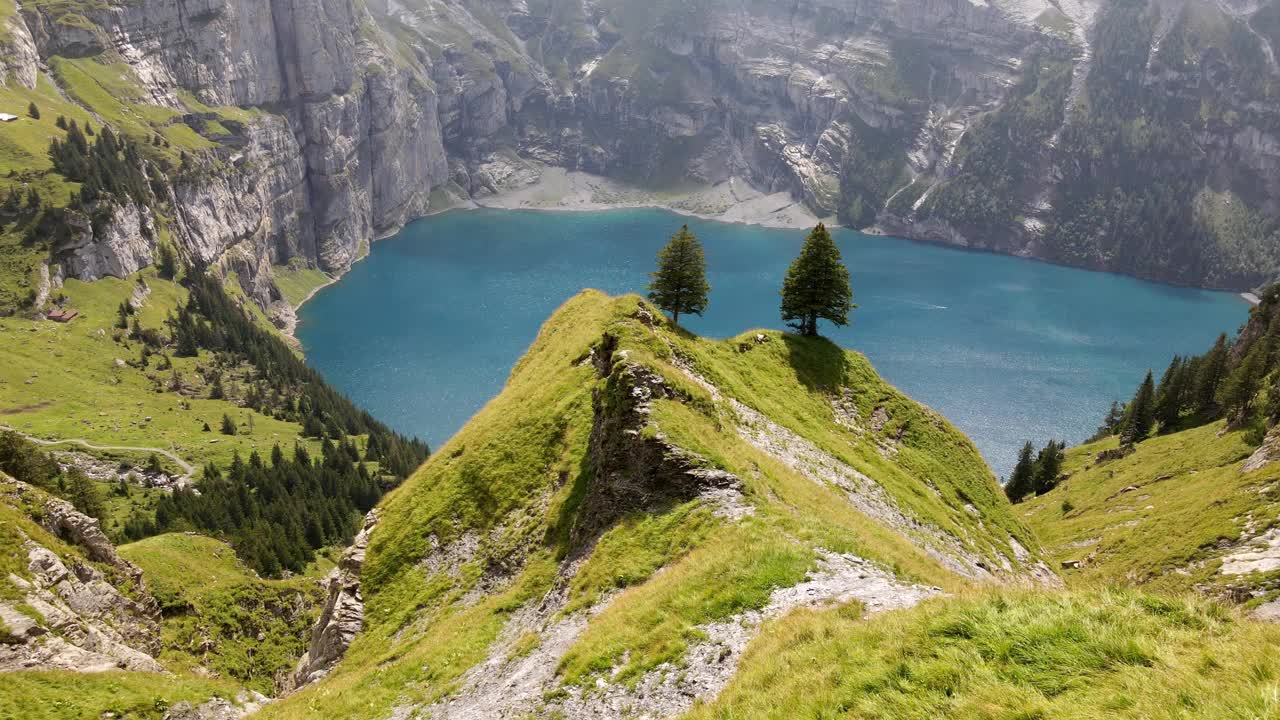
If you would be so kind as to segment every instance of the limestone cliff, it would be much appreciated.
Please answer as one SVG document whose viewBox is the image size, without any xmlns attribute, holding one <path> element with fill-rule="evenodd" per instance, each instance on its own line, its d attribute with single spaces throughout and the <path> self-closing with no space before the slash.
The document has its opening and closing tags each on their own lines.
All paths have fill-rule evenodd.
<svg viewBox="0 0 1280 720">
<path fill-rule="evenodd" d="M 158 199 L 179 248 L 196 264 L 226 263 L 263 306 L 279 299 L 268 268 L 296 258 L 327 271 L 342 271 L 374 239 L 452 199 L 484 195 L 535 180 L 543 163 L 654 185 L 746 179 L 763 191 L 789 191 L 818 214 L 918 237 L 1193 283 L 1246 288 L 1275 274 L 1280 188 L 1280 75 L 1274 57 L 1280 4 L 1210 7 L 1192 3 L 917 0 L 803 0 L 793 3 L 722 0 L 644 5 L 624 0 L 303 0 L 141 0 L 95 4 L 73 18 L 62 4 L 22 3 L 8 22 L 5 62 L 12 80 L 29 87 L 46 65 L 61 84 L 63 59 L 89 58 L 113 68 L 123 65 L 141 106 L 166 108 L 205 139 Z M 124 274 L 152 261 L 162 232 L 149 232 L 141 214 L 126 210 L 60 244 L 55 254 L 73 277 Z M 1146 117 L 1151 135 L 1134 134 Z"/>
</svg>

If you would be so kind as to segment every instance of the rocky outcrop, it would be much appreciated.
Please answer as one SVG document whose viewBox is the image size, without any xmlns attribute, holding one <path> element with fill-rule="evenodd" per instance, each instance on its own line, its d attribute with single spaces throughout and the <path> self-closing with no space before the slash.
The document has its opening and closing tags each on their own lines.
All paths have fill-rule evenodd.
<svg viewBox="0 0 1280 720">
<path fill-rule="evenodd" d="M 39 55 L 34 41 L 21 15 L 16 13 L 0 21 L 0 86 L 16 83 L 26 88 L 35 88 L 37 82 Z M 20 110 L 15 108 L 11 112 L 15 114 Z"/>
<path fill-rule="evenodd" d="M 164 715 L 164 720 L 237 720 L 253 713 L 267 703 L 269 699 L 256 692 L 241 692 L 233 701 L 223 698 L 213 698 L 201 704 L 195 704 L 189 701 L 181 701 L 173 705 Z"/>
<path fill-rule="evenodd" d="M 660 399 L 681 399 L 679 394 L 657 373 L 622 356 L 615 358 L 613 336 L 605 335 L 593 352 L 593 361 L 600 376 L 608 381 L 592 395 L 594 419 L 589 442 L 589 455 L 594 479 L 574 530 L 575 544 L 582 548 L 620 518 L 632 512 L 657 512 L 663 508 L 701 497 L 722 508 L 741 505 L 740 480 L 730 473 L 713 468 L 707 459 L 670 443 L 649 425 L 650 402 Z"/>
<path fill-rule="evenodd" d="M 328 595 L 320 615 L 312 630 L 310 643 L 306 652 L 299 660 L 296 670 L 280 683 L 279 691 L 288 692 L 316 681 L 325 676 L 342 657 L 364 624 L 364 605 L 360 589 L 360 574 L 364 561 L 370 534 L 378 523 L 378 512 L 375 508 L 366 516 L 364 526 L 339 561 L 338 565 L 324 581 Z"/>
<path fill-rule="evenodd" d="M 1280 425 L 1270 431 L 1265 438 L 1263 443 L 1254 451 L 1241 467 L 1241 473 L 1250 473 L 1261 469 L 1280 459 Z"/>
<path fill-rule="evenodd" d="M 95 223 L 79 211 L 67 209 L 65 216 L 67 238 L 56 245 L 53 252 L 62 262 L 63 270 L 68 276 L 87 281 L 97 280 L 107 276 L 124 277 L 152 264 L 156 247 L 156 231 L 151 210 L 131 202 L 125 205 L 108 205 L 98 210 L 110 218 L 105 222 Z"/>
<path fill-rule="evenodd" d="M 159 647 L 158 606 L 147 592 L 138 568 L 120 557 L 100 529 L 98 521 L 80 513 L 64 501 L 47 496 L 24 483 L 6 481 L 4 502 L 20 507 L 37 507 L 36 518 L 43 529 L 72 546 L 74 553 L 63 554 L 40 543 L 18 528 L 28 565 L 22 576 L 11 574 L 7 580 L 17 600 L 0 600 L 0 618 L 4 631 L 0 649 L 0 671 L 55 668 L 83 672 L 97 672 L 122 669 L 145 672 L 164 672 L 153 656 Z"/>
<path fill-rule="evenodd" d="M 273 301 L 268 265 L 298 257 L 327 271 L 341 271 L 357 258 L 369 241 L 426 212 L 431 189 L 448 179 L 434 88 L 424 65 L 395 56 L 365 30 L 375 25 L 363 6 L 346 0 L 309 0 L 303 3 L 178 0 L 151 0 L 101 8 L 87 15 L 92 27 L 60 22 L 59 8 L 24 8 L 23 16 L 34 28 L 42 56 L 115 53 L 125 60 L 154 103 L 187 111 L 184 92 L 210 105 L 263 108 L 246 122 L 227 122 L 232 133 L 218 138 L 218 147 L 202 161 L 210 170 L 184 173 L 173 182 L 171 202 L 176 240 L 186 257 L 198 266 L 236 261 L 246 290 L 265 305 Z M 71 237 L 54 251 L 71 276 L 84 279 L 127 274 L 149 263 L 154 245 L 145 220 L 126 210 L 106 223 L 73 223 Z M 234 247 L 239 258 L 224 259 Z"/>
</svg>

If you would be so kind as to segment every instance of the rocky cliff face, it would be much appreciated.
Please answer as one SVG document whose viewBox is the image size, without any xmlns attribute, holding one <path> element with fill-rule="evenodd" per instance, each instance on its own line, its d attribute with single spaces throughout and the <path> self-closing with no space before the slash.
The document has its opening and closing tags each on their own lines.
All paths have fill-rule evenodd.
<svg viewBox="0 0 1280 720">
<path fill-rule="evenodd" d="M 619 0 L 317 0 L 253 3 L 242 0 L 144 0 L 88 10 L 87 22 L 67 22 L 61 6 L 32 5 L 10 19 L 5 61 L 15 82 L 32 85 L 40 62 L 86 56 L 126 63 L 142 101 L 196 115 L 221 106 L 252 109 L 200 156 L 205 171 L 179 173 L 172 187 L 173 230 L 179 244 L 196 264 L 231 263 L 248 290 L 264 305 L 276 300 L 268 267 L 297 257 L 328 271 L 341 271 L 373 240 L 452 196 L 482 195 L 536 179 L 538 162 L 656 185 L 745 177 L 762 190 L 791 192 L 818 213 L 907 235 L 1185 281 L 1242 287 L 1268 278 L 1280 239 L 1273 219 L 1280 190 L 1280 111 L 1273 92 L 1280 80 L 1272 46 L 1280 32 L 1278 5 L 1208 7 L 1187 3 L 924 0 L 806 0 L 789 4 L 715 0 L 645 5 Z M 60 252 L 71 275 L 123 274 L 149 262 L 157 241 L 125 214 Z M 1124 53 L 1096 26 L 1095 16 L 1126 29 Z M 1154 118 L 1152 138 L 1133 133 L 1139 118 Z M 1100 223 L 1089 207 L 1137 221 Z M 1182 178 L 1166 190 L 1143 191 L 1172 173 Z M 1245 209 L 1248 223 L 1227 216 L 1232 202 Z"/>
<path fill-rule="evenodd" d="M 364 604 L 360 586 L 360 572 L 364 562 L 370 534 L 377 524 L 378 512 L 375 508 L 366 518 L 364 526 L 339 561 L 338 565 L 325 580 L 327 595 L 321 614 L 313 627 L 307 651 L 300 659 L 294 672 L 280 683 L 282 692 L 287 692 L 322 679 L 342 657 L 364 624 Z"/>
<path fill-rule="evenodd" d="M 12 547 L 21 572 L 10 573 L 0 596 L 0 671 L 27 669 L 62 669 L 83 672 L 96 672 L 122 669 L 143 672 L 163 672 L 152 656 L 159 646 L 158 606 L 147 592 L 138 568 L 119 557 L 95 520 L 78 512 L 69 504 L 26 485 L 0 476 L 1 502 L 21 520 L 11 528 L 20 542 Z M 30 522 L 30 533 L 22 526 Z"/>
</svg>

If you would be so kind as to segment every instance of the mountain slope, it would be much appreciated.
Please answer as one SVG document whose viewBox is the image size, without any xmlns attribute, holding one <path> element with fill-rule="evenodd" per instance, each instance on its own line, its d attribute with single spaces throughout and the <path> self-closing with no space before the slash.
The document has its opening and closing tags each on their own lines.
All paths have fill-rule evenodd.
<svg viewBox="0 0 1280 720">
<path fill-rule="evenodd" d="M 45 720 L 108 716 L 158 720 L 165 718 L 237 717 L 256 708 L 265 698 L 227 680 L 210 678 L 207 673 L 169 672 L 154 656 L 161 648 L 160 605 L 152 594 L 143 570 L 118 553 L 99 528 L 96 520 L 76 511 L 70 504 L 0 473 L 0 568 L 6 575 L 0 582 L 0 717 Z"/>
<path fill-rule="evenodd" d="M 1232 556 L 1249 551 L 1250 540 L 1269 537 L 1266 531 L 1280 523 L 1280 506 L 1275 499 L 1280 487 L 1280 465 L 1273 463 L 1249 472 L 1244 467 L 1255 449 L 1245 442 L 1242 431 L 1225 431 L 1221 422 L 1144 441 L 1133 454 L 1119 459 L 1098 461 L 1098 454 L 1117 446 L 1115 438 L 1069 450 L 1063 472 L 1068 476 L 1056 489 L 1016 507 L 1027 523 L 1033 527 L 1055 562 L 1080 562 L 1080 568 L 1063 574 L 1068 581 L 1136 583 L 1174 591 L 1198 588 L 1235 600 L 1251 600 L 1250 590 L 1263 590 L 1253 604 L 1280 594 L 1275 571 L 1254 576 L 1243 566 L 1232 568 Z M 1239 585 L 1243 591 L 1234 598 L 1230 588 Z"/>
<path fill-rule="evenodd" d="M 139 567 L 160 609 L 161 640 L 156 657 L 169 670 L 211 675 L 236 682 L 259 693 L 273 695 L 278 675 L 292 669 L 305 649 L 306 637 L 320 606 L 321 593 L 316 572 L 283 580 L 263 580 L 239 562 L 232 547 L 215 539 L 189 533 L 169 533 L 119 547 L 120 555 Z"/>
<path fill-rule="evenodd" d="M 858 599 L 871 611 L 910 606 L 923 598 L 988 582 L 1026 584 L 1057 581 L 1037 563 L 1036 544 L 1009 508 L 973 445 L 943 419 L 907 399 L 878 378 L 864 358 L 822 341 L 769 332 L 712 342 L 673 329 L 635 296 L 610 298 L 589 290 L 570 300 L 550 319 L 499 395 L 381 506 L 360 576 L 365 628 L 328 677 L 263 710 L 263 718 L 305 717 L 321 706 L 328 717 L 383 717 L 427 705 L 441 717 L 563 712 L 571 716 L 610 713 L 624 705 L 669 715 L 688 707 L 693 695 L 713 694 L 728 681 L 748 640 L 765 623 L 797 606 Z"/>
</svg>

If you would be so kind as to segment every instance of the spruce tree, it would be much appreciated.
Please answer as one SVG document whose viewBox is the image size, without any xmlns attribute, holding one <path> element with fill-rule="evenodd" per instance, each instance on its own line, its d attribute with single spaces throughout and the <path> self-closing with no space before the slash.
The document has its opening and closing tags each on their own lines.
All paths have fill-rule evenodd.
<svg viewBox="0 0 1280 720">
<path fill-rule="evenodd" d="M 1125 406 L 1118 401 L 1113 401 L 1101 428 L 1099 429 L 1098 438 L 1106 437 L 1117 434 L 1121 430 L 1125 416 Z"/>
<path fill-rule="evenodd" d="M 1035 471 L 1034 448 L 1031 442 L 1027 441 L 1020 452 L 1018 461 L 1004 488 L 1006 495 L 1010 501 L 1015 503 L 1019 502 L 1034 490 Z"/>
<path fill-rule="evenodd" d="M 1184 391 L 1183 386 L 1185 378 L 1183 359 L 1179 356 L 1175 356 L 1163 375 L 1157 390 L 1156 395 L 1154 414 L 1162 433 L 1171 431 L 1177 426 L 1180 416 Z"/>
<path fill-rule="evenodd" d="M 224 413 L 222 418 L 221 429 L 221 434 L 232 436 L 236 435 L 236 428 L 235 424 L 229 416 L 230 415 Z"/>
<path fill-rule="evenodd" d="M 92 517 L 101 519 L 104 515 L 104 502 L 101 492 L 95 483 L 82 471 L 78 468 L 73 467 L 67 472 L 66 483 L 66 491 L 67 499 L 81 512 Z"/>
<path fill-rule="evenodd" d="M 1152 374 L 1149 370 L 1128 407 L 1128 414 L 1121 436 L 1122 445 L 1132 445 L 1142 441 L 1149 435 L 1154 425 L 1155 412 L 1154 384 Z"/>
<path fill-rule="evenodd" d="M 672 324 L 678 324 L 680 314 L 702 315 L 707 305 L 710 287 L 707 282 L 703 247 L 685 224 L 658 254 L 658 269 L 652 273 L 648 297 L 661 309 L 672 314 Z"/>
<path fill-rule="evenodd" d="M 33 100 L 29 105 L 28 110 L 28 115 L 33 119 L 40 119 L 41 115 L 40 110 Z"/>
<path fill-rule="evenodd" d="M 1195 393 L 1196 411 L 1200 413 L 1212 413 L 1217 409 L 1216 400 L 1220 384 L 1226 375 L 1229 356 L 1227 334 L 1221 333 L 1212 349 L 1200 359 Z"/>
<path fill-rule="evenodd" d="M 1266 411 L 1268 418 L 1272 424 L 1280 424 L 1280 372 L 1274 373 L 1268 390 L 1268 400 Z"/>
<path fill-rule="evenodd" d="M 1061 470 L 1065 445 L 1051 440 L 1039 454 L 1035 464 L 1035 471 L 1034 488 L 1035 494 L 1040 495 L 1052 490 L 1057 484 Z"/>
<path fill-rule="evenodd" d="M 167 243 L 160 243 L 156 265 L 159 276 L 163 279 L 171 280 L 177 275 L 177 257 L 173 248 Z"/>
<path fill-rule="evenodd" d="M 783 320 L 802 335 L 817 336 L 817 320 L 824 319 L 838 326 L 847 325 L 849 312 L 854 308 L 848 273 L 838 248 L 823 224 L 819 223 L 809 234 L 799 255 L 789 268 L 782 289 L 781 313 Z"/>
<path fill-rule="evenodd" d="M 1232 424 L 1239 424 L 1247 418 L 1255 396 L 1261 388 L 1265 368 L 1270 349 L 1265 342 L 1258 342 L 1239 365 L 1228 375 L 1222 384 L 1219 396 L 1220 403 Z"/>
</svg>

